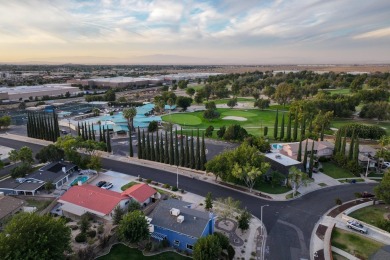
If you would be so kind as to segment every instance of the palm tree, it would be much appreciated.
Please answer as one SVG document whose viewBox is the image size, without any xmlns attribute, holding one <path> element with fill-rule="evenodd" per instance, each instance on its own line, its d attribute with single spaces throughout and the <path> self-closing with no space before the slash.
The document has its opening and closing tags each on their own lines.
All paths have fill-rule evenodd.
<svg viewBox="0 0 390 260">
<path fill-rule="evenodd" d="M 124 109 L 123 112 L 123 117 L 128 120 L 127 121 L 129 130 L 129 134 L 131 137 L 132 132 L 134 129 L 133 120 L 137 113 L 137 111 L 135 107 L 130 107 L 132 108 Z"/>
</svg>

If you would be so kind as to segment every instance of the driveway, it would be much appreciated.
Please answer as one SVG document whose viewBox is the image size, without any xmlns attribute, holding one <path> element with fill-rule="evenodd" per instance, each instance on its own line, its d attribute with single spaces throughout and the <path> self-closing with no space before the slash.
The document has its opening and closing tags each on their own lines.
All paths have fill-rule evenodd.
<svg viewBox="0 0 390 260">
<path fill-rule="evenodd" d="M 110 171 L 106 171 L 108 172 L 100 173 L 99 176 L 90 184 L 95 185 L 100 181 L 105 181 L 110 182 L 113 184 L 113 188 L 109 189 L 112 191 L 118 192 L 122 193 L 121 187 L 126 184 L 136 179 L 136 177 L 129 175 L 123 174 L 118 172 Z"/>
</svg>

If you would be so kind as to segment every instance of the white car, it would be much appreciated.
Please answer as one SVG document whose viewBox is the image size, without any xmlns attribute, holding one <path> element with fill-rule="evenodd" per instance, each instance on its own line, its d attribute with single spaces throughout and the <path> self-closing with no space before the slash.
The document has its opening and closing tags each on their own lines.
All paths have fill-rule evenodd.
<svg viewBox="0 0 390 260">
<path fill-rule="evenodd" d="M 348 221 L 347 222 L 347 226 L 349 229 L 353 229 L 361 233 L 367 234 L 368 233 L 368 229 L 359 222 L 355 220 L 350 220 Z"/>
<path fill-rule="evenodd" d="M 112 188 L 113 186 L 113 184 L 109 182 L 106 183 L 102 186 L 101 187 L 102 189 L 106 189 L 107 190 Z"/>
<path fill-rule="evenodd" d="M 390 165 L 390 162 L 383 162 L 383 165 L 386 165 L 389 169 Z"/>
</svg>

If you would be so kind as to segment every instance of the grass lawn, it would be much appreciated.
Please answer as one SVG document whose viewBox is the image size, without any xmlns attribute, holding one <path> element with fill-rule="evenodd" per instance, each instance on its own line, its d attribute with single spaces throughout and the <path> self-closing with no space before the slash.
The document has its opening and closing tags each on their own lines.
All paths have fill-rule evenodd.
<svg viewBox="0 0 390 260">
<path fill-rule="evenodd" d="M 293 195 L 293 193 L 290 193 L 286 195 L 285 198 L 288 199 L 294 198 Z M 295 193 L 295 197 L 299 196 L 300 194 L 298 191 Z"/>
<path fill-rule="evenodd" d="M 346 88 L 342 89 L 335 89 L 325 90 L 328 91 L 333 95 L 337 94 L 341 94 L 345 95 L 350 94 L 350 89 Z"/>
<path fill-rule="evenodd" d="M 325 183 L 318 183 L 319 186 L 324 187 L 329 186 Z"/>
<path fill-rule="evenodd" d="M 384 219 L 384 214 L 389 213 L 390 213 L 390 209 L 389 208 L 385 208 L 389 206 L 383 205 L 373 205 L 358 210 L 351 213 L 350 216 L 357 219 L 361 221 L 372 225 L 377 226 L 378 221 Z"/>
<path fill-rule="evenodd" d="M 28 205 L 28 206 L 32 207 L 36 207 L 38 212 L 39 211 L 40 211 L 46 208 L 52 201 L 53 200 L 39 200 L 31 199 L 27 199 L 26 201 Z"/>
<path fill-rule="evenodd" d="M 345 257 L 334 252 L 332 252 L 333 260 L 347 260 L 349 259 Z"/>
<path fill-rule="evenodd" d="M 365 182 L 365 180 L 361 178 L 354 178 L 356 179 L 352 179 L 354 180 L 357 182 Z M 344 183 L 349 182 L 352 180 L 350 179 L 346 179 L 348 180 L 339 180 L 339 182 Z"/>
<path fill-rule="evenodd" d="M 339 128 L 344 125 L 352 123 L 358 123 L 368 125 L 376 125 L 383 128 L 387 131 L 387 134 L 390 134 L 390 121 L 386 121 L 368 120 L 355 120 L 351 118 L 336 118 L 332 120 L 331 125 L 330 127 L 337 128 Z"/>
<path fill-rule="evenodd" d="M 145 259 L 162 260 L 168 259 L 173 260 L 177 260 L 190 259 L 187 257 L 185 257 L 173 252 L 167 252 L 156 255 L 150 256 L 144 256 L 141 251 L 137 249 L 131 248 L 122 244 L 115 244 L 111 249 L 110 253 L 107 255 L 98 258 L 96 259 L 103 260 L 120 260 L 122 259 L 141 260 Z"/>
<path fill-rule="evenodd" d="M 288 111 L 290 107 L 289 105 L 284 105 L 286 106 L 280 105 L 270 105 L 269 109 L 273 110 L 277 110 L 277 109 L 279 110 Z"/>
<path fill-rule="evenodd" d="M 355 177 L 353 174 L 346 170 L 342 168 L 331 162 L 324 162 L 323 164 L 322 162 L 323 169 L 323 173 L 331 177 L 336 179 L 345 178 L 351 178 Z"/>
<path fill-rule="evenodd" d="M 250 97 L 238 97 L 237 100 L 237 102 L 242 102 L 240 103 L 249 102 L 254 102 L 255 100 L 254 98 Z M 228 100 L 230 100 L 230 98 L 228 99 L 223 99 L 213 100 L 209 100 L 209 102 L 215 102 L 215 104 L 227 104 Z M 207 103 L 207 101 L 204 101 L 204 103 Z"/>
<path fill-rule="evenodd" d="M 280 194 L 285 193 L 291 190 L 289 187 L 285 187 L 278 185 L 272 187 L 271 184 L 258 181 L 260 182 L 256 182 L 254 189 L 259 191 L 271 194 Z"/>
<path fill-rule="evenodd" d="M 123 191 L 129 188 L 134 185 L 139 184 L 138 182 L 130 182 L 126 184 L 121 187 L 122 192 Z"/>
<path fill-rule="evenodd" d="M 383 244 L 367 238 L 359 234 L 350 232 L 351 231 L 345 231 L 338 228 L 335 228 L 332 233 L 331 244 L 336 247 L 356 256 L 361 259 L 369 259 L 369 257 L 383 246 L 385 245 Z"/>
</svg>

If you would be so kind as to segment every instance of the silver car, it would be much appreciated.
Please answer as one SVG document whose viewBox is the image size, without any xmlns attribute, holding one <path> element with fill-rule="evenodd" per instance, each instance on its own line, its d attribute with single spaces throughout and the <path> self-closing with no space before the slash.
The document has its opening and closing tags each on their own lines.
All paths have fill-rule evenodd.
<svg viewBox="0 0 390 260">
<path fill-rule="evenodd" d="M 367 234 L 368 230 L 368 229 L 359 222 L 355 220 L 351 220 L 347 221 L 347 226 L 349 229 L 353 229 L 357 231 L 362 233 Z"/>
</svg>

